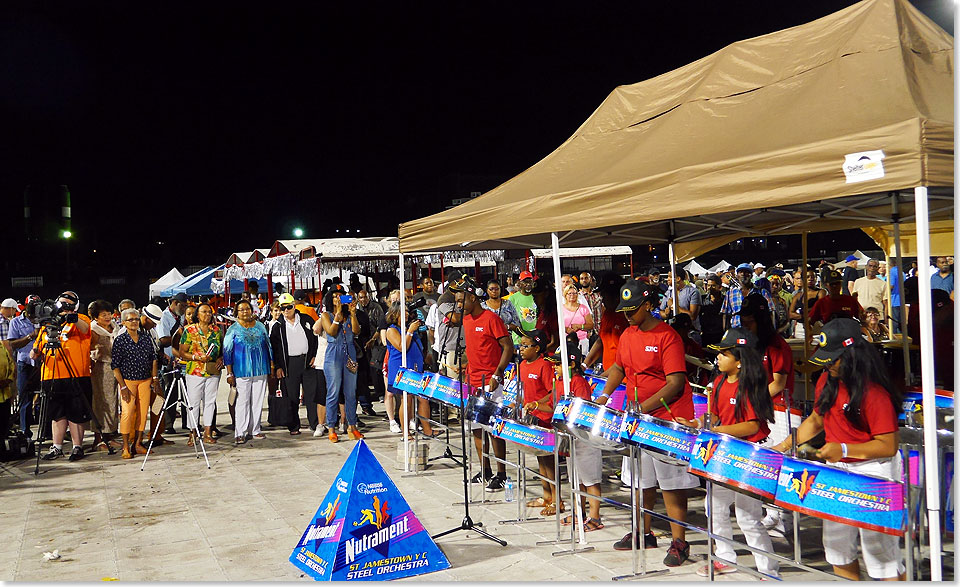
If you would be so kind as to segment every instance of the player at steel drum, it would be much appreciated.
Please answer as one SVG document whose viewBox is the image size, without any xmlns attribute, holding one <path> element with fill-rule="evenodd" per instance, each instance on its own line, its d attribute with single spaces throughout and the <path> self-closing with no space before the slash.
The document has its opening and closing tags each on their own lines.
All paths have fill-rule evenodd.
<svg viewBox="0 0 960 587">
<path fill-rule="evenodd" d="M 710 430 L 755 443 L 763 442 L 770 433 L 768 422 L 773 422 L 774 409 L 767 386 L 768 380 L 761 356 L 756 350 L 757 338 L 752 332 L 744 328 L 731 328 L 725 332 L 720 342 L 709 347 L 719 352 L 717 363 L 720 374 L 714 382 L 709 401 L 711 421 Z M 732 539 L 733 533 L 729 514 L 730 506 L 734 504 L 737 522 L 749 546 L 773 553 L 772 541 L 762 523 L 763 509 L 761 500 L 714 483 L 712 494 L 712 515 L 716 535 Z M 713 562 L 715 574 L 735 572 L 736 568 L 720 561 L 737 562 L 737 556 L 732 544 L 718 540 L 715 548 L 717 559 Z M 779 563 L 770 557 L 754 553 L 757 569 L 767 575 L 779 577 Z M 699 418 L 691 422 L 678 417 L 679 423 L 702 429 L 704 424 Z M 709 567 L 705 565 L 696 572 L 701 576 L 709 576 Z"/>
<path fill-rule="evenodd" d="M 519 348 L 521 359 L 518 369 L 523 395 L 522 402 L 525 412 L 535 417 L 536 425 L 546 428 L 552 428 L 552 417 L 555 400 L 554 395 L 556 391 L 554 369 L 543 357 L 549 342 L 549 336 L 544 332 L 536 329 L 531 331 L 522 331 Z M 554 490 L 555 472 L 554 454 L 537 454 L 537 458 L 544 496 L 528 503 L 529 507 L 542 506 L 541 516 L 555 516 L 557 506 L 563 513 L 564 507 L 562 500 L 558 500 Z"/>
<path fill-rule="evenodd" d="M 574 437 L 576 461 L 567 458 L 568 478 L 573 479 L 574 468 L 579 479 L 579 490 L 584 491 L 597 498 L 601 497 L 602 467 L 602 453 L 600 449 Z M 568 344 L 567 348 L 571 395 L 591 402 L 592 389 L 583 375 L 581 350 L 577 344 Z M 600 499 L 588 499 L 589 513 L 584 522 L 584 531 L 588 532 L 603 529 L 603 525 L 600 518 Z M 560 351 L 545 358 L 554 365 L 556 380 L 560 382 L 563 370 Z M 573 523 L 573 515 L 568 515 L 561 520 L 561 524 L 567 526 Z"/>
<path fill-rule="evenodd" d="M 826 369 L 816 383 L 814 412 L 797 428 L 797 442 L 802 445 L 821 431 L 825 432 L 826 444 L 817 451 L 817 456 L 834 465 L 853 472 L 899 481 L 902 474 L 898 452 L 899 440 L 898 415 L 902 408 L 902 398 L 892 383 L 878 351 L 862 337 L 860 323 L 850 318 L 835 318 L 825 324 L 820 334 L 813 339 L 819 347 L 809 361 Z M 844 578 L 859 580 L 857 534 L 868 574 L 872 579 L 904 580 L 905 567 L 902 560 L 898 537 L 823 519 L 823 543 L 826 559 L 833 567 L 834 572 Z M 792 439 L 788 438 L 774 448 L 784 453 L 792 447 Z"/>
<path fill-rule="evenodd" d="M 661 293 L 658 288 L 631 279 L 621 289 L 617 311 L 624 313 L 630 325 L 621 336 L 614 363 L 609 369 L 606 390 L 613 391 L 622 381 L 627 387 L 627 401 L 639 404 L 641 412 L 666 420 L 678 417 L 693 420 L 692 390 L 687 380 L 684 346 L 679 334 L 652 314 L 659 304 Z M 671 518 L 685 522 L 687 511 L 687 490 L 699 486 L 697 478 L 688 472 L 686 464 L 672 464 L 653 458 L 647 450 L 640 450 L 642 476 L 638 484 L 643 490 L 643 508 L 650 510 L 656 506 L 658 484 L 662 491 L 667 513 Z M 685 539 L 685 527 L 671 522 L 672 540 L 664 561 L 665 566 L 676 567 L 689 559 L 690 545 Z M 631 536 L 640 548 L 656 548 L 656 539 L 651 532 L 651 515 L 643 515 L 644 539 L 642 544 L 635 528 L 613 546 L 618 550 L 631 550 Z M 629 460 L 625 458 L 623 464 L 624 476 L 630 471 Z M 596 403 L 604 405 L 610 397 L 601 394 Z M 631 474 L 631 486 L 637 487 L 637 475 Z M 668 404 L 669 410 L 662 403 Z"/>
</svg>

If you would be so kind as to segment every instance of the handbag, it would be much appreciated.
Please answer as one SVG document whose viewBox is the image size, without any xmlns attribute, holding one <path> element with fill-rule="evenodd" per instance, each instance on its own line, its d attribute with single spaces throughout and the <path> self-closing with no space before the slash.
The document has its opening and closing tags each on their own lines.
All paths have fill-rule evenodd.
<svg viewBox="0 0 960 587">
<path fill-rule="evenodd" d="M 222 368 L 217 368 L 217 361 L 208 361 L 204 363 L 204 369 L 205 373 L 212 376 L 216 376 L 220 375 Z"/>
<path fill-rule="evenodd" d="M 352 373 L 356 373 L 358 370 L 358 362 L 348 357 L 347 356 L 346 364 L 346 368 Z"/>
</svg>

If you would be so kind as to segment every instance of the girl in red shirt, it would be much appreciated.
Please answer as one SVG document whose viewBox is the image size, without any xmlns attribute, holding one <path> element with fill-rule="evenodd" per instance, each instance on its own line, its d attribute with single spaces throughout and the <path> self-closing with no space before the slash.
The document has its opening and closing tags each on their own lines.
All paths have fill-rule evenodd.
<svg viewBox="0 0 960 587">
<path fill-rule="evenodd" d="M 819 336 L 814 339 L 820 347 L 808 361 L 826 368 L 816 385 L 814 412 L 797 428 L 797 442 L 802 445 L 821 431 L 825 432 L 826 444 L 817 451 L 817 456 L 840 468 L 897 481 L 901 479 L 901 463 L 898 455 L 899 441 L 898 415 L 902 407 L 902 399 L 891 381 L 887 370 L 878 351 L 861 337 L 861 323 L 848 318 L 836 318 L 825 324 Z M 854 580 L 859 580 L 857 534 L 869 576 L 874 579 L 903 580 L 905 569 L 901 557 L 898 537 L 823 520 L 823 540 L 826 559 L 833 567 L 834 572 L 842 577 Z M 784 452 L 792 448 L 792 439 L 788 438 L 775 448 Z"/>
<path fill-rule="evenodd" d="M 524 410 L 535 417 L 540 427 L 552 427 L 551 422 L 554 405 L 555 383 L 554 368 L 542 358 L 550 339 L 542 330 L 524 331 L 519 344 L 521 360 L 519 366 L 519 373 L 522 392 Z M 527 503 L 528 507 L 542 507 L 540 514 L 544 516 L 556 515 L 555 493 L 554 495 L 555 471 L 554 454 L 537 456 L 544 496 Z M 560 512 L 564 511 L 564 504 L 560 501 Z"/>
<path fill-rule="evenodd" d="M 721 352 L 717 359 L 720 376 L 714 381 L 710 399 L 711 430 L 755 443 L 765 441 L 770 432 L 767 423 L 773 421 L 774 410 L 767 388 L 767 375 L 760 356 L 755 349 L 757 342 L 756 336 L 746 328 L 732 328 L 727 330 L 719 344 L 710 347 Z M 732 539 L 733 533 L 729 515 L 730 504 L 734 504 L 737 522 L 749 546 L 773 553 L 772 541 L 762 523 L 763 511 L 762 501 L 714 483 L 711 509 L 715 531 L 720 536 Z M 715 574 L 735 572 L 736 568 L 720 561 L 736 562 L 737 556 L 733 546 L 728 542 L 716 541 L 716 559 L 713 563 Z M 774 577 L 779 577 L 779 562 L 754 552 L 758 572 Z M 696 572 L 701 576 L 709 576 L 709 568 L 705 565 Z M 686 424 L 702 428 L 704 423 L 698 419 Z"/>
<path fill-rule="evenodd" d="M 602 454 L 601 449 L 574 438 L 576 460 L 567 458 L 568 475 L 569 479 L 574 479 L 574 468 L 579 481 L 579 489 L 597 498 L 601 497 L 602 467 Z M 582 371 L 582 356 L 579 343 L 568 343 L 567 348 L 571 396 L 591 402 L 592 390 Z M 604 528 L 600 518 L 600 500 L 590 498 L 589 503 L 589 513 L 584 522 L 584 531 L 588 532 Z M 563 370 L 560 353 L 558 352 L 546 358 L 553 366 L 558 386 L 561 382 Z M 566 527 L 572 523 L 573 517 L 568 515 L 560 521 Z M 580 507 L 586 507 L 582 498 Z"/>
</svg>

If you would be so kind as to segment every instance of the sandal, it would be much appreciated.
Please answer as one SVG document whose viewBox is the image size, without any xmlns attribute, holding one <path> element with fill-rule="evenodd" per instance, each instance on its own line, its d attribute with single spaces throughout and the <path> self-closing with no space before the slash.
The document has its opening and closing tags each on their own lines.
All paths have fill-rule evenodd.
<svg viewBox="0 0 960 587">
<path fill-rule="evenodd" d="M 557 512 L 555 503 L 550 502 L 540 511 L 540 515 L 547 517 L 556 515 Z M 561 513 L 565 511 L 565 505 L 562 501 L 560 504 L 560 511 Z"/>
<path fill-rule="evenodd" d="M 247 441 L 242 437 L 235 437 L 235 445 L 241 445 L 245 443 Z"/>
<path fill-rule="evenodd" d="M 544 507 L 548 505 L 546 501 L 541 497 L 537 498 L 527 502 L 526 506 L 531 508 L 540 507 Z"/>
<path fill-rule="evenodd" d="M 301 432 L 298 428 L 297 430 L 289 431 L 289 434 L 292 436 L 300 435 L 301 433 Z"/>
<path fill-rule="evenodd" d="M 571 525 L 572 523 L 573 516 L 571 515 L 567 515 L 561 519 L 561 525 L 567 527 Z"/>
<path fill-rule="evenodd" d="M 604 528 L 604 524 L 599 519 L 587 517 L 583 528 L 584 532 L 589 532 L 599 530 Z"/>
<path fill-rule="evenodd" d="M 188 439 L 186 443 L 187 448 L 188 447 L 193 447 L 195 444 L 194 436 L 191 435 Z"/>
</svg>

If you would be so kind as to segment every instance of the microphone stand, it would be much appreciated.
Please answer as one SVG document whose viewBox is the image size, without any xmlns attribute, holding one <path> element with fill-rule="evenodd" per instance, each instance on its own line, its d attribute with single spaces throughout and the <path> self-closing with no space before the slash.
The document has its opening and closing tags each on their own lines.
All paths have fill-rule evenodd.
<svg viewBox="0 0 960 587">
<path fill-rule="evenodd" d="M 461 316 L 457 337 L 455 351 L 458 370 L 458 393 L 460 400 L 460 413 L 461 447 L 464 458 L 461 464 L 463 478 L 464 506 L 464 516 L 460 525 L 432 536 L 433 540 L 460 531 L 474 531 L 481 536 L 498 543 L 502 546 L 506 546 L 507 542 L 481 529 L 483 522 L 474 522 L 470 516 L 469 507 L 470 502 L 469 489 L 470 482 L 467 470 L 468 463 L 466 457 L 467 453 L 466 424 L 466 409 L 463 391 L 462 349 L 464 320 L 465 312 Z"/>
</svg>

